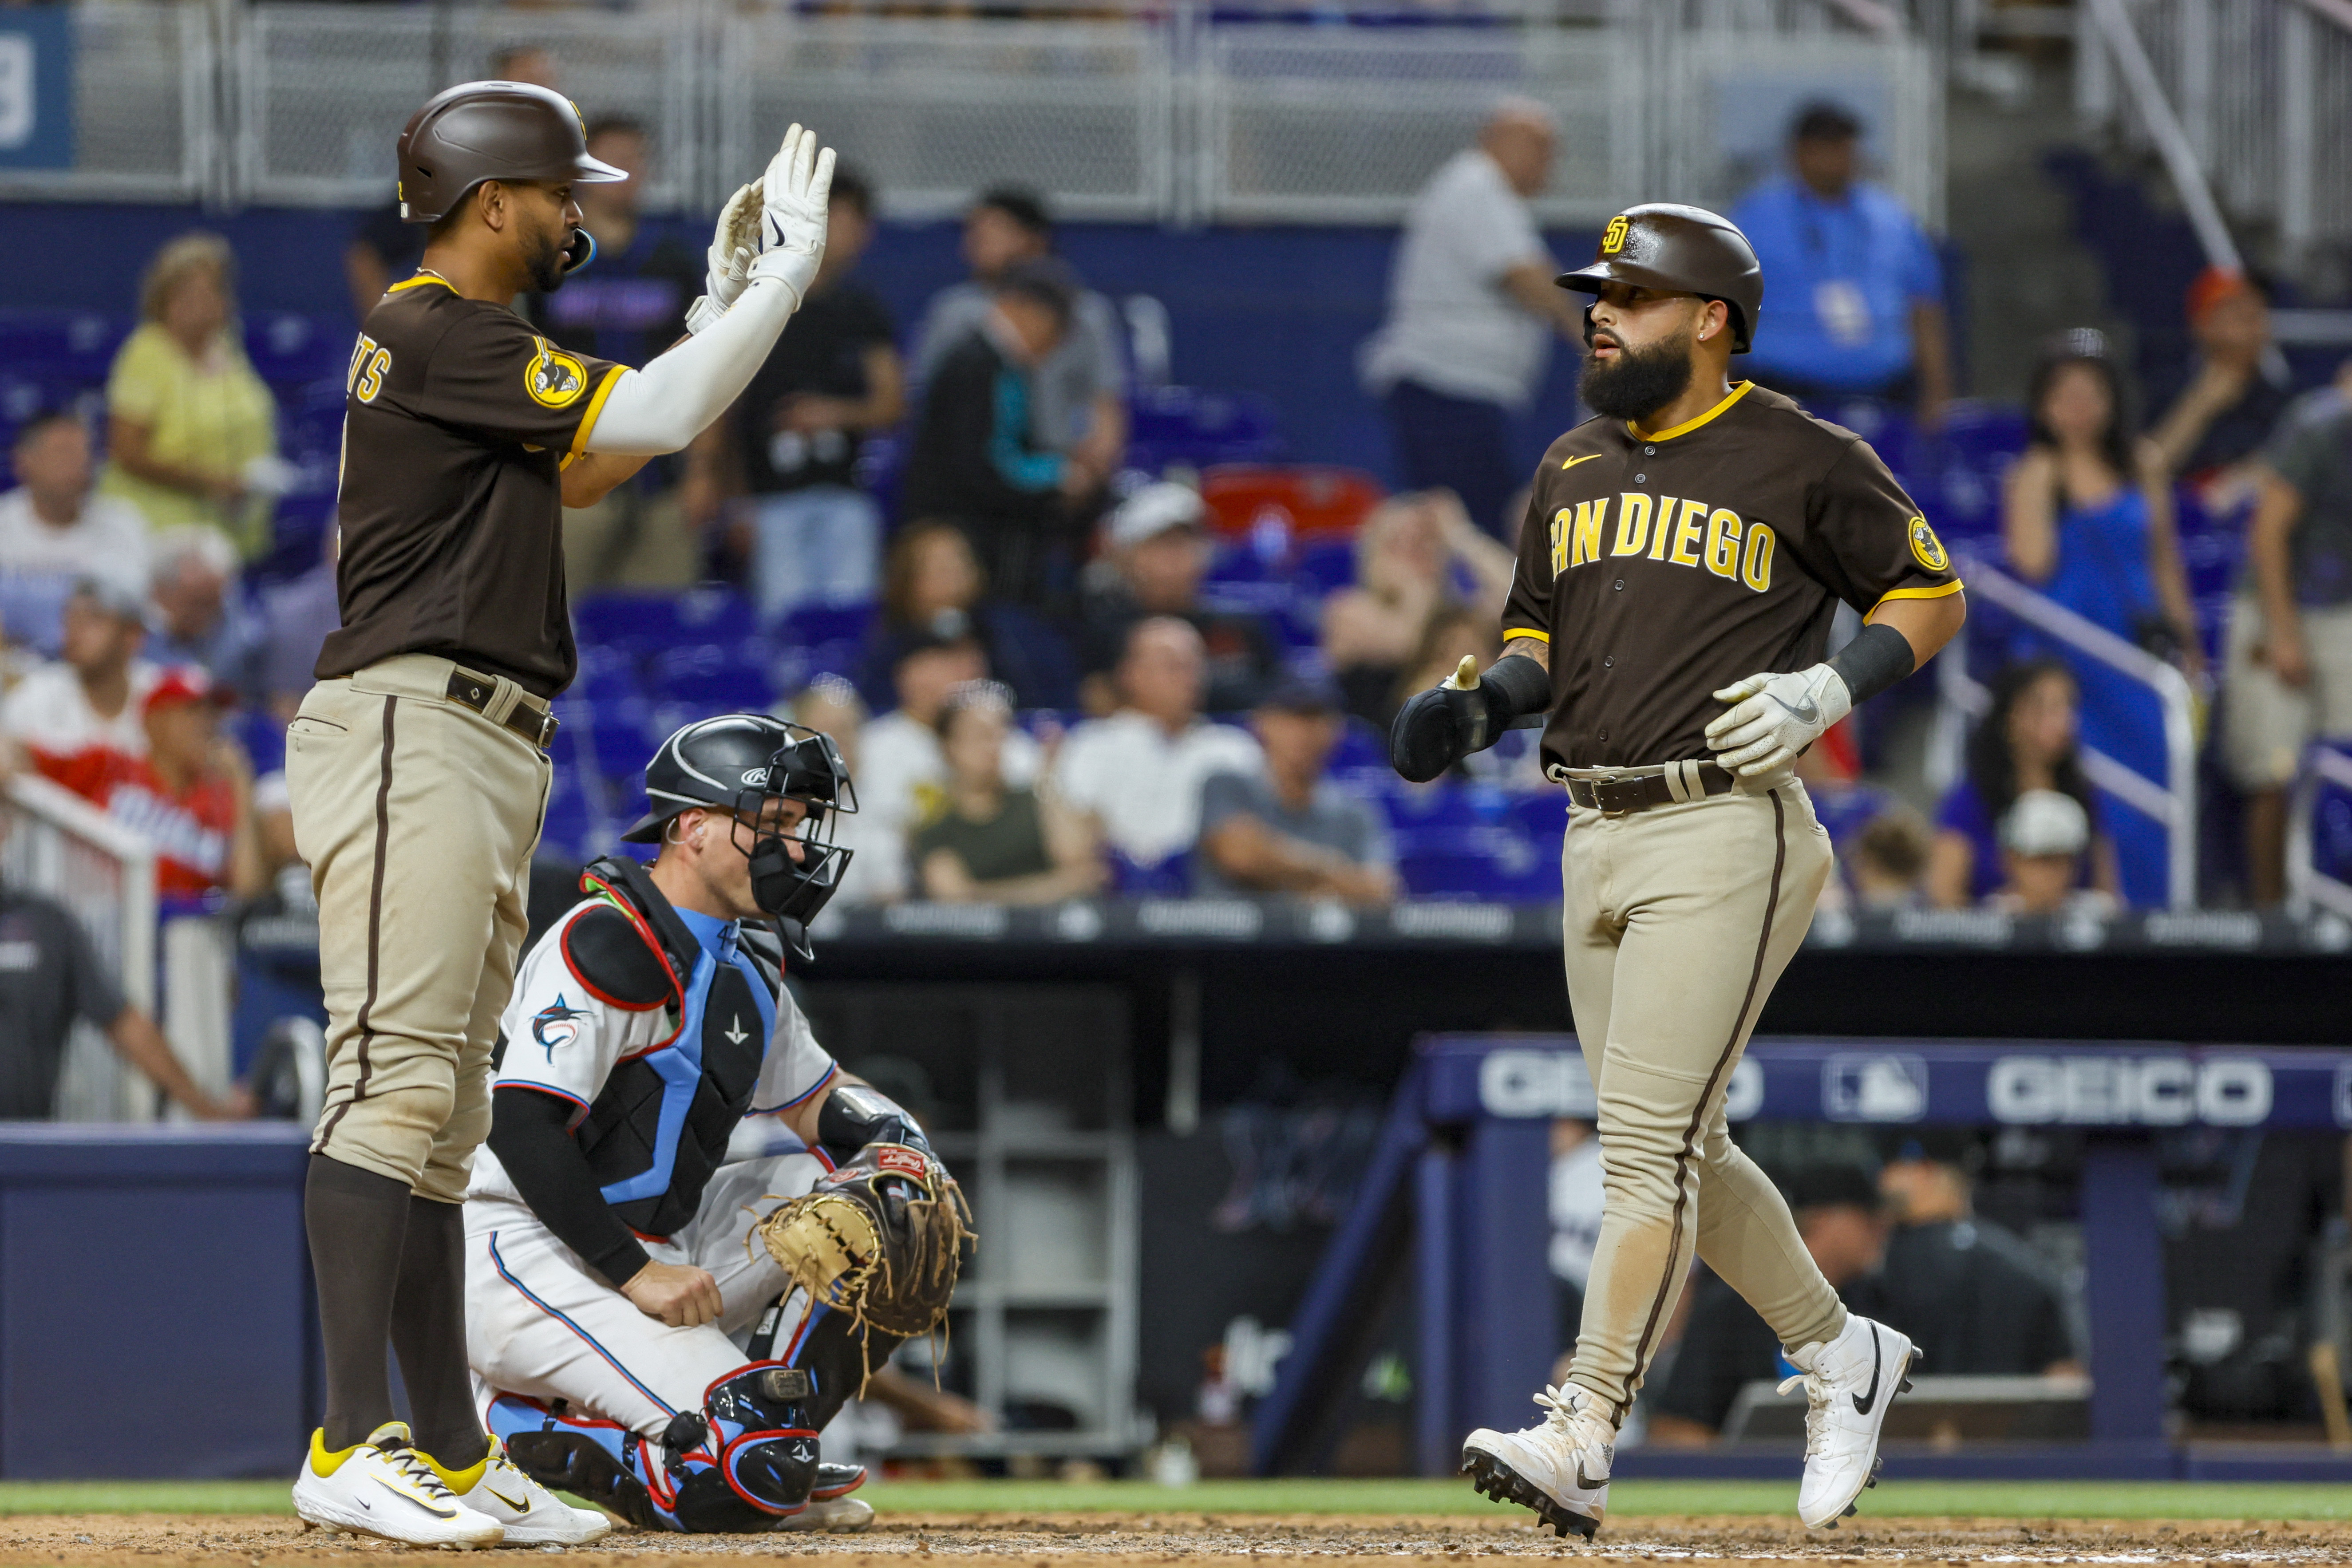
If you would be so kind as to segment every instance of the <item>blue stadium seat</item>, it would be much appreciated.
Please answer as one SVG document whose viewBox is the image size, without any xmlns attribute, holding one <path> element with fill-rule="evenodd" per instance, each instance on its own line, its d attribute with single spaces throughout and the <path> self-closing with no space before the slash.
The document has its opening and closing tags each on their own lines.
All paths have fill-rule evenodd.
<svg viewBox="0 0 2352 1568">
<path fill-rule="evenodd" d="M 1131 398 L 1128 466 L 1156 474 L 1178 464 L 1202 469 L 1218 464 L 1270 461 L 1284 455 L 1272 401 L 1258 394 L 1215 394 L 1181 385 L 1138 389 Z"/>
<path fill-rule="evenodd" d="M 758 633 L 757 615 L 750 602 L 730 587 L 712 584 L 678 593 L 605 593 L 582 598 L 573 604 L 575 626 L 581 640 L 612 644 L 641 655 L 685 643 L 728 643 L 752 637 Z"/>
<path fill-rule="evenodd" d="M 643 686 L 636 660 L 622 649 L 607 644 L 583 644 L 578 650 L 578 671 L 569 694 L 591 703 L 612 702 L 643 695 Z"/>
<path fill-rule="evenodd" d="M 808 647 L 842 642 L 859 644 L 865 639 L 877 614 L 877 606 L 870 604 L 846 606 L 803 606 L 789 613 L 774 631 L 777 640 L 788 646 Z"/>
<path fill-rule="evenodd" d="M 1416 898 L 1466 898 L 1521 903 L 1556 902 L 1560 895 L 1556 845 L 1545 845 L 1504 825 L 1423 827 L 1398 835 L 1398 868 L 1408 895 Z"/>
</svg>

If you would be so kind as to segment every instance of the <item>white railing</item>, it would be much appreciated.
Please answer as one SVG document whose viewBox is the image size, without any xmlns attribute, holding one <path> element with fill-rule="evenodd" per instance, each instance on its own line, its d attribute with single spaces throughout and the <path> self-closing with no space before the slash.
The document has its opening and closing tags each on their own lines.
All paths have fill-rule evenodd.
<svg viewBox="0 0 2352 1568">
<path fill-rule="evenodd" d="M 80 923 L 103 967 L 115 978 L 126 1000 L 152 1016 L 156 1004 L 158 913 L 153 853 L 146 841 L 79 796 L 37 775 L 18 775 L 5 789 L 14 818 L 0 861 L 0 874 L 9 885 L 60 902 Z M 102 1033 L 87 1023 L 76 1024 L 58 1098 L 61 1120 L 153 1120 L 157 1094 L 147 1079 L 121 1063 Z"/>
<path fill-rule="evenodd" d="M 2294 792 L 2291 809 L 2287 858 L 2288 908 L 2298 915 L 2307 915 L 2316 908 L 2352 920 L 2352 884 L 2318 869 L 2316 863 L 2315 822 L 2319 795 L 2324 784 L 2352 793 L 2352 756 L 2325 744 L 2313 747 Z"/>
<path fill-rule="evenodd" d="M 2168 780 L 2156 781 L 2088 745 L 2080 750 L 2088 780 L 2126 807 L 2158 823 L 2166 831 L 2168 903 L 2174 909 L 2195 908 L 2197 874 L 2196 698 L 2186 678 L 2176 668 L 1979 560 L 1965 560 L 1961 572 L 1970 599 L 2000 607 L 2064 646 L 2072 654 L 2105 665 L 2148 689 L 2161 707 Z M 1936 661 L 1940 708 L 1930 775 L 1943 784 L 1958 776 L 1969 723 L 1984 716 L 1990 706 L 1990 690 L 1969 669 L 1966 633 L 1950 643 Z"/>
<path fill-rule="evenodd" d="M 652 134 L 651 205 L 657 209 L 713 207 L 794 119 L 817 125 L 901 216 L 950 212 L 989 183 L 1028 184 L 1070 216 L 1140 221 L 1395 222 L 1437 164 L 1469 140 L 1501 95 L 1532 97 L 1559 115 L 1565 133 L 1552 184 L 1532 204 L 1547 224 L 1597 223 L 1637 198 L 1726 204 L 1778 162 L 1788 113 L 1807 98 L 1833 93 L 1864 110 L 1882 179 L 1931 224 L 1942 216 L 1942 78 L 1932 34 L 1880 0 L 1690 0 L 1683 6 L 1623 0 L 1489 0 L 1403 26 L 1360 26 L 1193 0 L 1126 7 L 1048 0 L 1018 16 L 916 16 L 877 3 L 816 13 L 700 0 L 627 9 L 321 4 L 315 0 L 217 0 L 211 5 L 87 0 L 73 10 L 70 160 L 56 170 L 0 169 L 0 195 L 352 206 L 390 199 L 394 140 L 413 108 L 441 86 L 486 75 L 503 48 L 542 46 L 586 114 L 627 113 Z"/>
</svg>

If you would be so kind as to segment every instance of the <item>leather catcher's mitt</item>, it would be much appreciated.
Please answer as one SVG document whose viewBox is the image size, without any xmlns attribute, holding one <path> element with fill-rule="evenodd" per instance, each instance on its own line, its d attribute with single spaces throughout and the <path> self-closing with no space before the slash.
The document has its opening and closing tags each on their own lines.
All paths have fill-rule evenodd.
<svg viewBox="0 0 2352 1568">
<path fill-rule="evenodd" d="M 859 1328 L 908 1339 L 932 1333 L 943 1321 L 957 1280 L 975 1245 L 971 1211 L 959 1185 L 934 1154 L 908 1144 L 874 1142 L 823 1178 L 813 1191 L 782 1205 L 752 1231 L 795 1285 L 808 1291 L 812 1300 L 845 1312 Z"/>
</svg>

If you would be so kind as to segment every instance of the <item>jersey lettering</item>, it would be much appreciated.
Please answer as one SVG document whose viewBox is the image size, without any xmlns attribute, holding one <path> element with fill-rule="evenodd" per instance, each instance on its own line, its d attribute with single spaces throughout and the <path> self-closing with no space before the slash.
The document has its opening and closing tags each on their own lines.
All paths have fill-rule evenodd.
<svg viewBox="0 0 2352 1568">
<path fill-rule="evenodd" d="M 1646 542 L 1653 501 L 1647 494 L 1637 492 L 1622 492 L 1617 532 L 1611 552 L 1617 557 L 1641 554 Z"/>
<path fill-rule="evenodd" d="M 1770 585 L 1775 540 L 1774 531 L 1767 524 L 1759 521 L 1749 527 L 1740 578 L 1749 589 L 1759 594 L 1768 591 Z"/>
<path fill-rule="evenodd" d="M 1716 509 L 1708 518 L 1705 563 L 1708 571 L 1718 577 L 1732 579 L 1737 578 L 1742 534 L 1742 522 L 1738 514 L 1727 509 Z"/>
<path fill-rule="evenodd" d="M 1550 521 L 1551 563 L 1555 580 L 1568 570 L 1597 561 L 1601 557 L 1601 534 L 1611 500 L 1606 497 L 1559 509 Z"/>
<path fill-rule="evenodd" d="M 1712 574 L 1762 594 L 1769 589 L 1775 541 L 1773 531 L 1764 523 L 1746 524 L 1738 513 L 1695 498 L 1651 497 L 1641 492 L 1622 492 L 1616 531 L 1608 554 L 1618 557 L 1647 555 L 1650 560 L 1692 568 L 1703 567 Z M 1602 560 L 1601 542 L 1612 498 L 1604 497 L 1558 508 L 1549 521 L 1550 559 L 1555 581 L 1570 570 Z"/>
<path fill-rule="evenodd" d="M 1674 542 L 1666 559 L 1675 564 L 1692 567 L 1700 563 L 1697 552 L 1708 510 L 1706 503 L 1694 500 L 1685 500 L 1675 531 Z"/>
<path fill-rule="evenodd" d="M 388 374 L 392 361 L 391 353 L 367 335 L 361 334 L 347 375 L 347 390 L 363 403 L 373 403 L 381 391 L 384 377 Z"/>
<path fill-rule="evenodd" d="M 1660 497 L 1656 509 L 1655 523 L 1647 557 L 1654 561 L 1664 560 L 1679 500 L 1678 497 Z"/>
</svg>

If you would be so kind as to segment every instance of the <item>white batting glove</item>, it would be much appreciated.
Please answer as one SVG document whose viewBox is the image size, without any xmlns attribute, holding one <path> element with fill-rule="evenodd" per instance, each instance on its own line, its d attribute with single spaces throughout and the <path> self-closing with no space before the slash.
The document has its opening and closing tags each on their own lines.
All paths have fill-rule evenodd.
<svg viewBox="0 0 2352 1568">
<path fill-rule="evenodd" d="M 1790 768 L 1801 752 L 1852 710 L 1851 693 L 1843 677 L 1824 662 L 1800 672 L 1760 672 L 1712 694 L 1719 700 L 1735 705 L 1706 726 L 1706 736 L 1720 765 L 1751 778 Z"/>
<path fill-rule="evenodd" d="M 689 333 L 698 332 L 721 317 L 748 284 L 749 268 L 760 251 L 763 184 L 754 181 L 737 190 L 721 211 L 709 252 L 705 295 L 698 299 L 688 313 L 687 324 Z"/>
<path fill-rule="evenodd" d="M 803 302 L 822 260 L 827 236 L 829 190 L 836 158 L 832 148 L 819 149 L 815 133 L 794 123 L 763 177 L 760 253 L 747 271 L 750 280 L 775 278 L 792 289 L 795 310 Z"/>
</svg>

